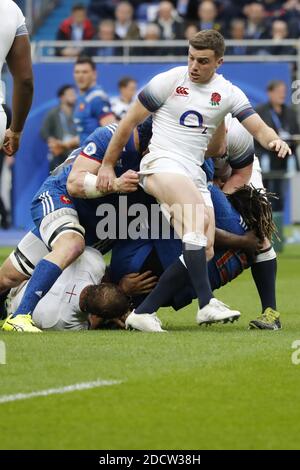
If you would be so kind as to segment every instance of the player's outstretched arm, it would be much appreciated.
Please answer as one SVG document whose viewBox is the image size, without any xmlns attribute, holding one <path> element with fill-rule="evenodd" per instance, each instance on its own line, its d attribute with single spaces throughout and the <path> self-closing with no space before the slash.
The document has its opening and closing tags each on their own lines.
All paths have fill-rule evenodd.
<svg viewBox="0 0 300 470">
<path fill-rule="evenodd" d="M 266 124 L 256 112 L 241 122 L 242 124 L 250 133 L 265 149 L 270 150 L 276 152 L 279 158 L 284 158 L 292 153 L 290 148 L 287 143 L 282 140 L 275 131 Z"/>
<path fill-rule="evenodd" d="M 85 198 L 89 199 L 98 198 L 106 195 L 108 192 L 104 193 L 96 188 L 97 173 L 101 165 L 101 163 L 82 156 L 78 156 L 68 177 L 67 184 L 67 189 L 70 196 L 80 198 Z M 110 192 L 133 192 L 137 190 L 139 179 L 138 173 L 132 170 L 129 170 L 118 178 L 114 178 Z"/>
<path fill-rule="evenodd" d="M 106 152 L 100 169 L 99 169 L 96 187 L 99 191 L 106 192 L 112 190 L 112 183 L 115 178 L 114 166 L 115 166 L 118 159 L 132 132 L 136 125 L 144 121 L 151 113 L 143 106 L 139 100 L 136 100 L 130 108 L 125 116 L 120 122 L 116 131 L 111 140 Z"/>
<path fill-rule="evenodd" d="M 28 114 L 31 107 L 33 95 L 33 79 L 30 42 L 27 35 L 22 35 L 16 37 L 6 59 L 10 71 L 13 77 L 13 92 L 12 115 L 12 120 L 10 128 L 6 132 L 3 147 L 4 152 L 11 157 L 18 149 L 22 131 Z"/>
</svg>

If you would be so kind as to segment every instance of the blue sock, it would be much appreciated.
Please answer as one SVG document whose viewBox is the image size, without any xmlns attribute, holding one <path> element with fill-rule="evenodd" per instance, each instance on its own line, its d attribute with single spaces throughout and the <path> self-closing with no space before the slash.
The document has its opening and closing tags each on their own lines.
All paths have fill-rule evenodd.
<svg viewBox="0 0 300 470">
<path fill-rule="evenodd" d="M 43 259 L 37 264 L 35 269 L 31 278 L 28 283 L 22 300 L 17 310 L 13 315 L 14 317 L 20 314 L 32 314 L 36 306 L 41 299 L 50 289 L 58 278 L 62 272 L 61 268 L 55 264 L 47 260 Z"/>
</svg>

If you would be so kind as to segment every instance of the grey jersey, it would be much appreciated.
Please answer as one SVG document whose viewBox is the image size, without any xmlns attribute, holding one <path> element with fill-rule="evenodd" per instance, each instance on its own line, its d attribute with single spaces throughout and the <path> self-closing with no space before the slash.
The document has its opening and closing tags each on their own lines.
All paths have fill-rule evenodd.
<svg viewBox="0 0 300 470">
<path fill-rule="evenodd" d="M 88 329 L 88 314 L 81 311 L 79 305 L 80 295 L 82 291 L 86 286 L 99 284 L 105 273 L 105 264 L 102 255 L 96 250 L 87 246 L 84 253 L 62 273 L 51 289 L 38 304 L 33 313 L 33 320 L 37 327 L 41 329 L 54 330 L 79 330 Z M 19 304 L 24 294 L 26 282 L 12 299 L 11 311 L 15 311 Z"/>
</svg>

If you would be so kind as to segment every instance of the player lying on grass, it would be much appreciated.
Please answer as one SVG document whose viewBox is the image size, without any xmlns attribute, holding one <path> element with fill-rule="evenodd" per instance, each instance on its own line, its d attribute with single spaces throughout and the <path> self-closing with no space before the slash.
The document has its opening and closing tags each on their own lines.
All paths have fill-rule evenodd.
<svg viewBox="0 0 300 470">
<path fill-rule="evenodd" d="M 104 195 L 96 189 L 96 175 L 109 142 L 116 128 L 116 124 L 105 127 L 97 129 L 86 141 L 84 146 L 78 151 L 74 151 L 64 164 L 56 170 L 43 184 L 33 199 L 31 210 L 32 218 L 36 228 L 26 236 L 12 255 L 5 262 L 0 271 L 0 293 L 7 289 L 17 286 L 23 281 L 31 276 L 21 303 L 18 308 L 3 326 L 4 331 L 14 330 L 14 324 L 18 330 L 38 332 L 32 321 L 31 315 L 39 301 L 46 294 L 65 268 L 78 258 L 83 252 L 86 245 L 90 246 L 96 244 L 100 247 L 102 252 L 108 251 L 110 244 L 110 233 L 98 234 L 97 225 L 106 212 L 97 209 L 99 205 L 117 207 L 119 200 L 119 194 Z M 136 192 L 139 179 L 138 174 L 130 169 L 138 169 L 143 147 L 148 145 L 149 137 L 147 137 L 149 130 L 151 136 L 151 122 L 149 127 L 146 123 L 133 131 L 121 156 L 113 191 Z M 137 196 L 132 193 L 132 199 L 128 201 L 128 205 L 135 202 Z M 42 249 L 36 239 L 40 239 L 45 243 Z M 151 198 L 143 192 L 145 201 Z"/>
<path fill-rule="evenodd" d="M 90 327 L 94 329 L 103 323 L 103 319 L 113 315 L 120 311 L 118 302 L 124 303 L 124 299 L 118 300 L 119 289 L 113 289 L 110 284 L 104 284 L 99 293 L 98 285 L 104 274 L 104 266 L 102 257 L 97 251 L 87 247 L 83 255 L 64 271 L 50 290 L 38 304 L 33 313 L 33 320 L 40 329 L 84 329 L 88 327 L 87 312 L 97 312 L 102 318 L 90 316 Z M 121 240 L 115 243 L 112 253 L 112 259 L 110 269 L 110 280 L 119 285 L 127 295 L 134 295 L 135 306 L 139 304 L 144 298 L 142 294 L 149 292 L 156 282 L 156 278 L 151 274 L 149 270 L 160 276 L 167 267 L 177 259 L 181 252 L 181 241 L 177 239 L 165 240 L 166 239 L 146 240 Z M 250 232 L 245 232 L 245 224 L 237 212 L 228 201 L 225 196 L 217 187 L 211 188 L 213 202 L 216 206 L 216 220 L 218 228 L 216 232 L 216 241 L 217 245 L 215 257 L 209 263 L 209 276 L 212 290 L 215 290 L 233 279 L 251 264 L 252 256 L 259 242 L 257 237 Z M 181 289 L 166 302 L 178 309 L 190 303 L 195 294 L 191 286 L 183 275 Z M 252 196 L 255 209 L 255 220 L 259 222 L 265 208 L 265 216 L 268 226 L 272 226 L 269 222 L 270 215 L 269 206 L 265 203 L 261 206 L 261 193 L 255 193 L 256 199 Z M 20 289 L 13 289 L 10 296 L 12 300 L 10 310 L 14 311 L 20 303 L 24 294 L 25 286 Z M 249 191 L 245 190 L 232 196 L 239 205 L 244 198 L 244 206 L 249 207 Z M 109 308 L 103 306 L 103 294 L 108 290 L 112 304 Z M 198 324 L 215 322 L 213 318 L 198 318 Z M 256 222 L 256 229 L 261 238 L 265 230 Z M 89 289 L 86 293 L 85 286 L 96 285 L 98 290 Z M 248 225 L 253 227 L 253 215 L 250 221 L 246 211 Z M 87 295 L 84 305 L 82 302 L 81 292 Z M 38 239 L 35 246 L 39 243 L 43 250 L 43 242 Z M 218 247 L 225 245 L 233 249 L 230 250 Z M 122 322 L 118 320 L 118 326 L 122 326 Z M 101 302 L 97 308 L 96 300 Z M 226 232 L 222 229 L 229 230 L 234 233 Z M 94 294 L 94 299 L 89 294 Z M 137 271 L 144 273 L 139 275 Z"/>
<path fill-rule="evenodd" d="M 136 295 L 137 293 L 148 292 L 153 288 L 154 278 L 147 273 L 136 276 L 134 280 L 127 276 L 120 280 L 119 286 L 105 281 L 105 263 L 102 256 L 97 250 L 87 246 L 82 255 L 64 270 L 47 294 L 43 297 L 34 310 L 32 315 L 35 325 L 41 330 L 66 330 L 71 331 L 91 329 L 97 329 L 109 326 L 117 328 L 124 328 L 125 316 L 129 308 L 128 296 Z M 7 306 L 7 313 L 9 314 L 17 309 L 21 302 L 26 288 L 26 281 L 17 288 L 12 289 L 8 297 Z"/>
<path fill-rule="evenodd" d="M 40 330 L 76 330 L 97 329 L 107 325 L 107 320 L 114 318 L 114 326 L 118 328 L 124 327 L 124 315 L 129 308 L 128 297 L 137 305 L 143 300 L 144 296 L 152 290 L 156 283 L 157 277 L 152 274 L 154 270 L 158 277 L 163 271 L 162 265 L 166 267 L 178 257 L 181 251 L 181 240 L 140 240 L 127 240 L 116 242 L 116 247 L 113 251 L 112 261 L 109 271 L 109 277 L 105 276 L 108 281 L 115 280 L 114 284 L 102 282 L 105 271 L 105 265 L 101 254 L 93 248 L 86 247 L 84 253 L 76 260 L 62 273 L 46 295 L 39 302 L 33 312 L 32 317 L 35 324 Z M 250 233 L 240 236 L 236 236 L 219 230 L 216 239 L 220 242 L 230 243 L 236 247 L 241 247 L 249 253 L 253 252 L 257 245 L 257 239 Z M 246 254 L 239 251 L 230 254 L 224 263 L 233 277 L 239 273 L 247 263 Z M 26 282 L 10 291 L 8 305 L 8 314 L 16 310 L 22 301 L 26 287 Z M 177 310 L 190 302 L 194 293 L 191 287 L 187 286 L 171 301 Z M 220 287 L 213 270 L 218 268 L 221 257 L 215 257 L 209 264 L 210 281 L 213 289 Z M 222 280 L 223 284 L 227 282 L 223 269 Z M 38 240 L 37 244 L 43 245 L 42 240 Z M 151 270 L 147 270 L 147 262 Z M 142 272 L 137 274 L 136 269 Z"/>
<path fill-rule="evenodd" d="M 212 290 L 218 289 L 232 280 L 253 264 L 255 257 L 254 252 L 263 241 L 266 236 L 270 238 L 275 229 L 273 222 L 270 204 L 267 200 L 264 193 L 252 187 L 244 187 L 227 197 L 216 185 L 210 188 L 215 209 L 216 221 L 216 232 L 215 253 L 213 258 L 208 264 L 209 279 Z M 160 278 L 158 283 L 151 294 L 144 299 L 140 297 L 135 299 L 136 309 L 145 309 L 150 300 L 151 306 L 155 299 L 160 298 L 160 302 L 155 303 L 156 310 L 162 306 L 172 306 L 177 310 L 189 304 L 196 295 L 191 284 L 189 276 L 184 264 L 181 254 L 181 240 L 123 240 L 117 241 L 112 250 L 110 273 L 112 282 L 118 282 L 121 277 L 131 272 L 141 272 L 150 270 Z M 278 313 L 274 311 L 272 316 L 264 316 L 249 323 L 253 327 L 264 329 L 277 329 L 281 327 Z M 207 324 L 214 323 L 214 319 L 207 315 L 197 315 L 196 320 L 198 324 Z M 167 269 L 176 263 L 176 275 L 174 275 L 175 270 Z M 144 327 L 142 331 L 153 331 Z M 254 230 L 255 236 L 249 230 Z M 257 291 L 261 297 L 261 290 Z M 127 327 L 131 327 L 126 320 Z"/>
</svg>

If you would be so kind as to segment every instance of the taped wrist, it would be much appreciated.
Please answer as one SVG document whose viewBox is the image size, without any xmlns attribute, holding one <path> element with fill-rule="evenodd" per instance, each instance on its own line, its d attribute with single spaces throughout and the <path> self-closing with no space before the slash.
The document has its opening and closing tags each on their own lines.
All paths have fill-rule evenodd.
<svg viewBox="0 0 300 470">
<path fill-rule="evenodd" d="M 97 176 L 88 172 L 86 172 L 84 179 L 83 185 L 84 191 L 86 198 L 92 198 L 101 197 L 105 194 L 96 188 Z"/>
</svg>

